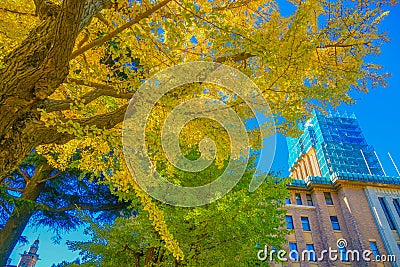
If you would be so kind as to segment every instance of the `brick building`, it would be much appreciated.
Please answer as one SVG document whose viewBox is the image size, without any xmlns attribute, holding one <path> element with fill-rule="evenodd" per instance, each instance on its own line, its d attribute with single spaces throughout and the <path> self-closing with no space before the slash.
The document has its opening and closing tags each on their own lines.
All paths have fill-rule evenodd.
<svg viewBox="0 0 400 267">
<path fill-rule="evenodd" d="M 304 133 L 298 138 L 288 138 L 290 175 L 294 179 L 289 188 L 291 195 L 286 201 L 287 217 L 286 215 L 287 228 L 294 230 L 288 237 L 288 251 L 298 251 L 291 254 L 293 259 L 298 258 L 277 266 L 400 266 L 400 240 L 399 236 L 400 226 L 400 177 L 387 177 L 373 148 L 368 145 L 354 116 L 315 115 L 303 125 Z M 321 252 L 330 248 L 337 251 L 332 253 L 333 257 L 326 255 L 322 256 Z M 385 262 L 372 261 L 375 259 L 387 260 Z M 304 251 L 315 251 L 315 256 L 311 253 Z"/>
</svg>

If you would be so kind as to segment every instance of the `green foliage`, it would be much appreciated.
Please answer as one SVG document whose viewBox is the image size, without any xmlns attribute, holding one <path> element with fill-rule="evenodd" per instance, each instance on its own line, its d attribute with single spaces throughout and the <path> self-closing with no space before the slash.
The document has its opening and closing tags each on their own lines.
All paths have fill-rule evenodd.
<svg viewBox="0 0 400 267">
<path fill-rule="evenodd" d="M 184 260 L 178 263 L 185 266 L 253 266 L 257 261 L 257 244 L 266 244 L 280 248 L 285 241 L 286 230 L 283 223 L 284 210 L 280 209 L 287 195 L 286 186 L 287 180 L 269 176 L 259 189 L 252 193 L 248 192 L 248 186 L 255 169 L 250 168 L 236 187 L 228 194 L 216 202 L 201 207 L 185 208 L 160 204 L 163 211 L 168 228 L 178 242 L 185 256 Z M 159 235 L 150 224 L 146 212 L 139 210 L 138 215 L 130 218 L 118 218 L 113 225 L 97 225 L 93 223 L 87 230 L 92 238 L 86 242 L 70 242 L 70 247 L 75 250 L 80 250 L 87 267 L 99 265 L 104 266 L 113 266 L 120 264 L 127 266 L 144 266 L 146 257 L 150 257 L 152 266 L 174 266 L 174 259 L 171 253 L 166 250 L 164 244 Z M 139 257 L 140 265 L 135 265 L 135 257 Z"/>
</svg>

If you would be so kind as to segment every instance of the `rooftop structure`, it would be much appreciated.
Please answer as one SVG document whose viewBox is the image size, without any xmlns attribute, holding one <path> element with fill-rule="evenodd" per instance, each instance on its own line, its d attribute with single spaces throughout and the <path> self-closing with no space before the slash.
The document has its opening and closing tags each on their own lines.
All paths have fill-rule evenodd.
<svg viewBox="0 0 400 267">
<path fill-rule="evenodd" d="M 288 161 L 292 178 L 304 179 L 308 176 L 319 176 L 327 178 L 334 178 L 331 176 L 338 175 L 347 176 L 356 175 L 384 176 L 384 172 L 381 166 L 378 158 L 372 146 L 368 145 L 364 137 L 354 114 L 350 116 L 344 115 L 340 116 L 324 115 L 314 113 L 314 116 L 310 119 L 301 127 L 304 132 L 299 138 L 287 138 L 289 153 L 289 159 Z"/>
</svg>

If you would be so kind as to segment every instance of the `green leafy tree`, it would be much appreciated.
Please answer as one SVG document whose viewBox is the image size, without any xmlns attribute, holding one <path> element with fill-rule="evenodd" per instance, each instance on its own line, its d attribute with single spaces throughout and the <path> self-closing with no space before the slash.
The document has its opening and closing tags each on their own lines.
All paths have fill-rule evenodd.
<svg viewBox="0 0 400 267">
<path fill-rule="evenodd" d="M 101 177 L 93 177 L 88 173 L 83 173 L 76 169 L 71 168 L 61 171 L 50 166 L 44 158 L 36 154 L 32 154 L 14 173 L 0 182 L 0 259 L 7 259 L 11 253 L 18 241 L 25 241 L 21 235 L 28 224 L 35 227 L 44 226 L 55 232 L 56 240 L 61 238 L 60 233 L 77 229 L 83 225 L 83 215 L 92 215 L 99 222 L 112 222 L 116 217 L 127 211 L 129 203 L 120 201 L 116 196 L 111 194 L 109 187 L 101 184 Z M 38 184 L 31 188 L 30 183 Z"/>
<path fill-rule="evenodd" d="M 147 218 L 146 213 L 139 209 L 137 217 L 127 218 L 118 218 L 113 225 L 100 225 L 93 223 L 87 230 L 93 238 L 86 242 L 75 241 L 70 243 L 71 250 L 79 250 L 83 260 L 83 266 L 113 266 L 117 265 L 132 266 L 247 266 L 254 266 L 256 262 L 260 263 L 257 257 L 258 250 L 266 244 L 278 248 L 282 247 L 287 233 L 283 223 L 284 210 L 279 209 L 287 196 L 286 185 L 287 180 L 275 178 L 270 175 L 261 187 L 251 194 L 248 190 L 248 184 L 253 174 L 254 169 L 247 171 L 244 177 L 234 190 L 216 202 L 201 207 L 191 208 L 184 208 L 160 204 L 165 215 L 165 220 L 184 253 L 185 259 L 177 262 L 171 253 L 165 248 L 164 243 Z M 194 179 L 181 175 L 182 181 L 188 181 Z"/>
</svg>

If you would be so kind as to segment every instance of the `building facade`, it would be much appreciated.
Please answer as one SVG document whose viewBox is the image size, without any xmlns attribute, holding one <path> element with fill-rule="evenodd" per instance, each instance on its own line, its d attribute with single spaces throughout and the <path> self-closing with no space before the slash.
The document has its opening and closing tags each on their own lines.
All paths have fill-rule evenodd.
<svg viewBox="0 0 400 267">
<path fill-rule="evenodd" d="M 288 249 L 292 254 L 288 262 L 274 266 L 400 266 L 400 177 L 387 177 L 372 146 L 368 145 L 354 115 L 350 116 L 315 115 L 302 126 L 304 133 L 298 138 L 288 138 L 290 175 L 293 180 L 289 186 L 290 196 L 286 201 L 287 214 L 286 218 L 287 228 L 294 230 L 288 237 Z"/>
</svg>

